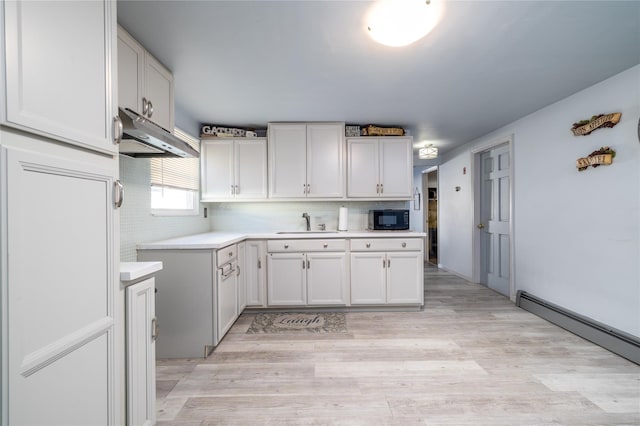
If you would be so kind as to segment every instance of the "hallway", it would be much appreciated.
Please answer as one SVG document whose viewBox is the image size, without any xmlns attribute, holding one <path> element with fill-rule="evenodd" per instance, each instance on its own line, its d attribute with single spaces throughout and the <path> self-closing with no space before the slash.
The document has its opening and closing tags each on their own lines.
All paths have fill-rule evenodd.
<svg viewBox="0 0 640 426">
<path fill-rule="evenodd" d="M 254 315 L 244 313 L 213 354 L 205 360 L 159 360 L 157 367 L 158 425 L 335 425 L 395 425 L 484 424 L 488 425 L 557 424 L 588 425 L 593 424 L 640 425 L 640 367 L 514 306 L 508 299 L 486 288 L 433 268 L 425 270 L 425 306 L 422 312 L 367 312 L 347 313 L 347 333 L 327 333 L 245 334 Z"/>
</svg>

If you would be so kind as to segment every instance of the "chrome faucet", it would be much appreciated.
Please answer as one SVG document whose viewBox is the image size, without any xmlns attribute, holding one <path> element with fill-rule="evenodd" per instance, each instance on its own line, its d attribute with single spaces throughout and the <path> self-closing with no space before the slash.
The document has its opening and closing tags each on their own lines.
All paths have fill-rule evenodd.
<svg viewBox="0 0 640 426">
<path fill-rule="evenodd" d="M 306 212 L 302 214 L 302 217 L 305 218 L 306 222 L 306 230 L 309 231 L 311 230 L 310 223 L 310 216 Z"/>
</svg>

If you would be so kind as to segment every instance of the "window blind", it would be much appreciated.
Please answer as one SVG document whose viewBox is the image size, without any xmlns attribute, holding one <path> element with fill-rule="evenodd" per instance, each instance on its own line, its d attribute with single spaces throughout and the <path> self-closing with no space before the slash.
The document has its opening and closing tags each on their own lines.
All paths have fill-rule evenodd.
<svg viewBox="0 0 640 426">
<path fill-rule="evenodd" d="M 150 165 L 151 185 L 184 189 L 199 191 L 199 158 L 151 158 Z M 199 140 L 179 129 L 175 127 L 174 135 L 181 139 L 198 151 L 199 151 Z"/>
</svg>

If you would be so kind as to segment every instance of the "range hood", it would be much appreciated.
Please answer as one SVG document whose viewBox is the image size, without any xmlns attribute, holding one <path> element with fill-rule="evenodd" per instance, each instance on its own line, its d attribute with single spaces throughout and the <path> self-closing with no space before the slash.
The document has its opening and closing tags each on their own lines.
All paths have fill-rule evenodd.
<svg viewBox="0 0 640 426">
<path fill-rule="evenodd" d="M 129 109 L 119 108 L 119 117 L 123 125 L 123 134 L 119 149 L 120 154 L 135 157 L 166 157 L 189 158 L 199 158 L 199 153 L 188 144 L 168 131 L 133 111 Z"/>
</svg>

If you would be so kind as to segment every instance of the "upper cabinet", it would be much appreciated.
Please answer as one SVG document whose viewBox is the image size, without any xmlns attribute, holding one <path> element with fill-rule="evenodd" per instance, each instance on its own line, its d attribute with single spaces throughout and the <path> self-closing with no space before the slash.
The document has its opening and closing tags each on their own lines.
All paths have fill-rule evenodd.
<svg viewBox="0 0 640 426">
<path fill-rule="evenodd" d="M 118 31 L 118 91 L 119 107 L 128 108 L 145 117 L 172 133 L 174 128 L 174 82 L 172 74 L 125 30 L 119 26 Z"/>
<path fill-rule="evenodd" d="M 381 138 L 367 137 L 347 138 L 348 154 L 348 184 L 347 197 L 352 198 L 383 198 L 404 199 L 411 198 L 412 194 L 413 165 L 412 146 L 412 137 L 385 137 Z"/>
<path fill-rule="evenodd" d="M 92 150 L 112 154 L 117 153 L 118 149 L 113 137 L 114 121 L 118 113 L 114 86 L 116 37 L 115 33 L 116 3 L 111 0 L 83 2 L 51 2 L 11 1 L 3 2 L 4 14 L 3 30 L 0 36 L 1 61 L 0 76 L 0 123 L 26 131 Z"/>
<path fill-rule="evenodd" d="M 345 152 L 344 131 L 344 123 L 270 123 L 268 132 L 269 158 L 269 197 L 274 199 L 313 198 L 342 199 L 345 195 L 345 187 L 344 156 Z"/>
<path fill-rule="evenodd" d="M 211 140 L 203 139 L 201 145 L 201 169 L 202 201 L 258 200 L 267 198 L 267 143 L 265 138 L 257 138 L 255 139 L 221 139 Z"/>
</svg>

